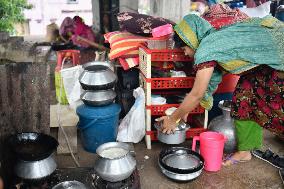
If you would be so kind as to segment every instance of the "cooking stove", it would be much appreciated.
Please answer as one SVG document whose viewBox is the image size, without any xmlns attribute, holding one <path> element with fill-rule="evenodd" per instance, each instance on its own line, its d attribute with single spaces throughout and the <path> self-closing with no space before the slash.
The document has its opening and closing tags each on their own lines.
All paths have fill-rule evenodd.
<svg viewBox="0 0 284 189">
<path fill-rule="evenodd" d="M 74 180 L 81 182 L 85 184 L 87 188 L 92 189 L 140 189 L 140 179 L 138 170 L 135 170 L 132 175 L 128 178 L 122 181 L 118 182 L 109 182 L 104 180 L 100 177 L 94 173 L 94 168 L 61 168 L 63 169 L 58 169 L 51 175 L 45 179 L 28 181 L 24 181 L 18 178 L 14 180 L 14 185 L 10 189 L 50 189 L 60 182 Z"/>
</svg>

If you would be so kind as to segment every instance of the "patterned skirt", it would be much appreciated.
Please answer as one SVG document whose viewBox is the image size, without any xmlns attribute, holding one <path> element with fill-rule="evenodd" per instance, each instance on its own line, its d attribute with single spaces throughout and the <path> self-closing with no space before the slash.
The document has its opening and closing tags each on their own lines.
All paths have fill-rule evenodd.
<svg viewBox="0 0 284 189">
<path fill-rule="evenodd" d="M 233 118 L 240 120 L 252 120 L 256 122 L 261 126 L 271 131 L 278 136 L 283 139 L 284 137 L 284 72 L 277 71 L 267 66 L 259 66 L 259 67 L 241 76 L 236 87 L 233 97 L 232 102 L 232 109 L 231 113 Z"/>
</svg>

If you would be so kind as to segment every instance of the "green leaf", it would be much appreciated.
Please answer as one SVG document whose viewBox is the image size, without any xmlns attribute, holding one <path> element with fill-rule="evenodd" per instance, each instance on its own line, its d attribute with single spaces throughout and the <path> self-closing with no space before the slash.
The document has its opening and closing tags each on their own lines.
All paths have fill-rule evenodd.
<svg viewBox="0 0 284 189">
<path fill-rule="evenodd" d="M 0 31 L 6 31 L 12 33 L 14 30 L 14 24 L 16 23 L 23 22 L 25 19 L 23 14 L 23 10 L 26 9 L 31 9 L 32 7 L 33 6 L 29 4 L 28 5 L 27 0 L 0 0 Z"/>
</svg>

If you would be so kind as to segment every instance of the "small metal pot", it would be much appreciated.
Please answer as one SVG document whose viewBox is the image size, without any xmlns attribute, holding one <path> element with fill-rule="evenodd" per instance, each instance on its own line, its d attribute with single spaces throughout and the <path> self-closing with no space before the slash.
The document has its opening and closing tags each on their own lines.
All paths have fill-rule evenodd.
<svg viewBox="0 0 284 189">
<path fill-rule="evenodd" d="M 85 104 L 91 106 L 103 106 L 111 104 L 115 100 L 116 96 L 116 93 L 111 89 L 107 89 L 109 90 L 104 90 L 88 91 L 84 91 L 81 95 L 81 99 L 84 103 Z"/>
<path fill-rule="evenodd" d="M 189 181 L 194 179 L 198 177 L 201 173 L 204 167 L 204 160 L 202 156 L 196 152 L 193 151 L 187 148 L 181 147 L 171 147 L 166 149 L 165 149 L 160 152 L 159 157 L 158 163 L 162 173 L 169 178 L 179 181 Z"/>
<path fill-rule="evenodd" d="M 79 78 L 79 81 L 81 85 L 84 90 L 102 90 L 109 89 L 113 88 L 117 79 L 117 77 L 115 74 L 109 67 L 101 65 L 92 65 L 85 67 Z"/>
<path fill-rule="evenodd" d="M 42 179 L 50 175 L 54 172 L 57 167 L 53 154 L 48 157 L 42 160 L 34 161 L 29 161 L 21 160 L 19 159 L 15 167 L 15 172 L 17 176 L 23 179 L 28 180 L 37 180 Z"/>
<path fill-rule="evenodd" d="M 99 156 L 98 160 L 95 163 L 95 164 L 94 168 L 96 173 L 103 179 L 107 181 L 114 182 L 122 181 L 123 180 L 127 178 L 132 174 L 136 167 L 136 162 L 135 158 L 131 155 L 129 151 L 129 147 L 130 146 L 125 143 L 117 142 L 109 142 L 99 146 L 96 151 L 96 152 Z M 105 155 L 106 150 L 110 150 L 111 149 L 122 149 L 126 152 L 120 155 L 115 155 L 115 151 L 113 151 L 114 156 L 110 158 Z"/>
<path fill-rule="evenodd" d="M 158 122 L 157 121 L 154 125 L 157 130 L 157 137 L 159 141 L 168 144 L 179 144 L 183 143 L 186 139 L 186 132 L 190 127 L 189 125 L 181 121 L 180 121 L 179 125 L 176 128 L 175 132 L 170 134 L 163 133 L 162 130 L 161 124 Z"/>
</svg>

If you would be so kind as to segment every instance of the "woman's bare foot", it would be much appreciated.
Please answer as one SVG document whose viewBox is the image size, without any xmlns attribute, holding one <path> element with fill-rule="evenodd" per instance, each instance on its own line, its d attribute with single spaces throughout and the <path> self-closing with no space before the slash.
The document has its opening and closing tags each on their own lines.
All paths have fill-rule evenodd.
<svg viewBox="0 0 284 189">
<path fill-rule="evenodd" d="M 224 161 L 223 164 L 225 166 L 231 166 L 229 165 L 235 164 L 239 162 L 242 162 L 251 160 L 252 156 L 250 152 L 251 151 L 239 151 L 237 152 L 236 152 L 231 156 Z"/>
</svg>

